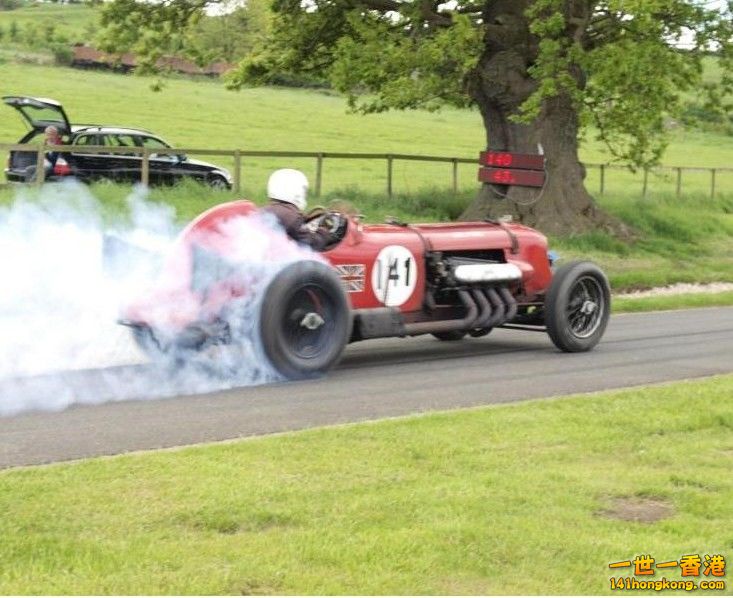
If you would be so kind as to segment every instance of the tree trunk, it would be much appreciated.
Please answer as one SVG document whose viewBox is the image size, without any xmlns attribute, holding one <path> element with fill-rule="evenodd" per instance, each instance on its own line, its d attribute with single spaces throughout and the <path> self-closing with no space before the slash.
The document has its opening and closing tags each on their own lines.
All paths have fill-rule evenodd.
<svg viewBox="0 0 733 598">
<path fill-rule="evenodd" d="M 483 184 L 477 196 L 461 216 L 465 220 L 492 218 L 510 214 L 518 221 L 548 233 L 562 235 L 601 229 L 626 238 L 630 235 L 627 226 L 599 209 L 584 187 L 585 170 L 578 157 L 579 118 L 570 96 L 562 94 L 545 101 L 538 119 L 530 125 L 511 122 L 510 117 L 519 113 L 520 106 L 536 90 L 537 82 L 526 72 L 537 56 L 537 41 L 529 32 L 528 22 L 524 14 L 529 0 L 497 0 L 486 4 L 486 49 L 469 83 L 469 89 L 481 112 L 487 136 L 487 149 L 531 154 L 544 153 L 546 160 L 546 182 L 544 188 L 536 188 Z M 581 86 L 584 74 L 578 70 L 574 75 Z"/>
</svg>

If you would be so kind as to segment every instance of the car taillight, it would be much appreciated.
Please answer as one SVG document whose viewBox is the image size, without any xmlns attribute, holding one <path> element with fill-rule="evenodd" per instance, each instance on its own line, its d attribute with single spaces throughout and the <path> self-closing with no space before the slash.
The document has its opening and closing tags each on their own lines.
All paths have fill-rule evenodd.
<svg viewBox="0 0 733 598">
<path fill-rule="evenodd" d="M 68 163 L 63 158 L 59 157 L 56 162 L 53 169 L 53 174 L 57 176 L 66 176 L 71 174 L 71 169 Z"/>
</svg>

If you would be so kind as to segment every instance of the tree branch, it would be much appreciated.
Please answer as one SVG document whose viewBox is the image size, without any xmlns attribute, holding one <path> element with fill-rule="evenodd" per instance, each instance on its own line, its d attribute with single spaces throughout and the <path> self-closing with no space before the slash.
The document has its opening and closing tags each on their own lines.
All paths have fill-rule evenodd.
<svg viewBox="0 0 733 598">
<path fill-rule="evenodd" d="M 383 12 L 400 12 L 400 8 L 404 7 L 404 4 L 391 0 L 361 0 L 358 2 L 366 8 Z"/>
</svg>

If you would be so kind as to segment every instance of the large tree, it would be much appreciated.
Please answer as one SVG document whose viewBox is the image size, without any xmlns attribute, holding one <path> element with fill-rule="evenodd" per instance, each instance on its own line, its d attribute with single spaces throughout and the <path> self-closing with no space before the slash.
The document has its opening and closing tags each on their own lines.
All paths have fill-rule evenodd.
<svg viewBox="0 0 733 598">
<path fill-rule="evenodd" d="M 267 83 L 275 75 L 290 74 L 326 80 L 348 96 L 351 108 L 365 112 L 420 108 L 435 109 L 445 104 L 477 106 L 483 121 L 488 149 L 546 154 L 547 182 L 543 192 L 519 187 L 508 189 L 486 185 L 463 216 L 473 218 L 512 213 L 523 221 L 555 233 L 579 232 L 600 227 L 618 232 L 622 226 L 597 208 L 584 186 L 585 173 L 577 155 L 581 130 L 589 124 L 616 157 L 635 167 L 647 167 L 657 162 L 665 147 L 665 118 L 674 117 L 680 106 L 680 93 L 690 89 L 701 91 L 702 56 L 714 52 L 723 63 L 724 83 L 730 91 L 733 1 L 680 0 L 360 0 L 273 0 L 273 28 L 264 45 L 244 61 L 233 82 L 237 84 Z M 115 0 L 104 8 L 112 42 L 144 40 L 146 30 L 179 32 L 217 0 L 166 0 L 160 3 Z"/>
</svg>

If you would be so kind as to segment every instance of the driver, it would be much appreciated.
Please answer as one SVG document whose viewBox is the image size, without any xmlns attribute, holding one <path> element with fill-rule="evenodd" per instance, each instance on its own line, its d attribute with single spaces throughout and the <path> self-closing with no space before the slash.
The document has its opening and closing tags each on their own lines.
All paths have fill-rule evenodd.
<svg viewBox="0 0 733 598">
<path fill-rule="evenodd" d="M 316 251 L 322 251 L 329 242 L 331 237 L 330 231 L 320 226 L 314 231 L 306 227 L 303 213 L 307 206 L 308 179 L 301 171 L 286 168 L 274 171 L 269 178 L 267 187 L 268 203 L 263 210 L 272 214 L 276 217 L 285 230 L 289 237 L 300 243 L 308 245 Z"/>
</svg>

